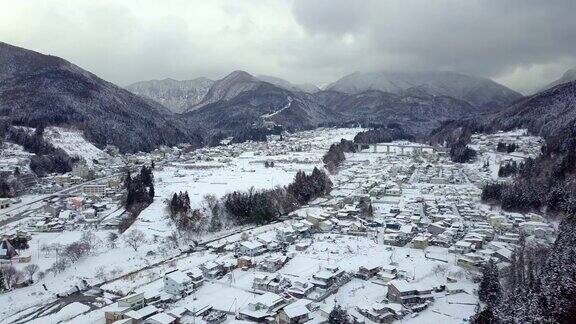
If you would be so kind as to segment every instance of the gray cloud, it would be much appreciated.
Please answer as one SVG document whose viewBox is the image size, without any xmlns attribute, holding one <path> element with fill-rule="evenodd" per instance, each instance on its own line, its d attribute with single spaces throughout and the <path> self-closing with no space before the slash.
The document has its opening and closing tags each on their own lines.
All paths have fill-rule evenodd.
<svg viewBox="0 0 576 324">
<path fill-rule="evenodd" d="M 218 78 L 235 69 L 243 69 L 255 74 L 277 75 L 295 82 L 328 82 L 355 71 L 424 69 L 429 70 L 449 70 L 489 77 L 518 90 L 532 90 L 560 76 L 566 69 L 576 66 L 576 0 L 539 1 L 535 0 L 434 0 L 286 0 L 270 1 L 248 0 L 212 0 L 208 1 L 172 0 L 163 1 L 147 0 L 79 0 L 73 1 L 3 0 L 0 16 L 0 40 L 46 53 L 61 56 L 109 80 L 122 85 L 141 80 L 169 77 L 183 79 L 204 76 Z"/>
</svg>

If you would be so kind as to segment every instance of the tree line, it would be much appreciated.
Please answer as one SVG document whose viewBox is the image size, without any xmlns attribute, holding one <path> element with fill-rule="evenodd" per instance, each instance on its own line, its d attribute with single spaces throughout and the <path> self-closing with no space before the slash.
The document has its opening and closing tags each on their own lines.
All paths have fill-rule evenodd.
<svg viewBox="0 0 576 324">
<path fill-rule="evenodd" d="M 404 140 L 411 141 L 415 139 L 413 135 L 412 135 L 407 132 L 397 124 L 392 123 L 385 126 L 379 126 L 369 130 L 358 133 L 354 138 L 354 143 L 365 143 L 369 144 L 391 142 L 399 140 Z"/>
<path fill-rule="evenodd" d="M 326 169 L 331 173 L 335 173 L 340 164 L 345 160 L 345 152 L 355 152 L 355 147 L 354 142 L 345 139 L 341 139 L 339 143 L 332 144 L 329 149 L 324 155 L 322 160 L 323 160 Z"/>
<path fill-rule="evenodd" d="M 450 146 L 450 156 L 452 161 L 458 163 L 467 163 L 472 161 L 477 157 L 477 152 L 473 149 L 467 146 L 466 141 L 457 141 Z"/>
</svg>

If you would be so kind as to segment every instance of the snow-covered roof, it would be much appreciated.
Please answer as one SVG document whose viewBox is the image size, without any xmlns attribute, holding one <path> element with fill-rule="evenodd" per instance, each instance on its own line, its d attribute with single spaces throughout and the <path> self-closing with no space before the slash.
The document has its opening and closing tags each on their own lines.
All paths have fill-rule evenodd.
<svg viewBox="0 0 576 324">
<path fill-rule="evenodd" d="M 149 320 L 153 321 L 157 323 L 164 324 L 169 324 L 174 322 L 175 320 L 175 318 L 165 313 L 159 313 L 150 317 Z"/>
<path fill-rule="evenodd" d="M 263 247 L 263 244 L 259 242 L 255 241 L 244 241 L 240 243 L 243 247 L 244 247 L 251 250 L 257 249 Z"/>
<path fill-rule="evenodd" d="M 179 284 L 185 284 L 191 282 L 191 278 L 187 276 L 187 275 L 179 270 L 177 270 L 166 274 L 165 277 Z"/>
<path fill-rule="evenodd" d="M 278 303 L 284 299 L 279 295 L 269 292 L 267 292 L 262 295 L 256 297 L 254 303 L 255 304 L 261 304 L 267 306 L 265 307 L 270 307 Z"/>
<path fill-rule="evenodd" d="M 311 301 L 304 299 L 300 299 L 295 302 L 285 307 L 284 310 L 285 314 L 290 318 L 294 318 L 299 317 L 308 313 L 309 313 L 309 311 L 307 307 L 311 302 Z"/>
<path fill-rule="evenodd" d="M 398 291 L 403 292 L 417 291 L 430 290 L 431 288 L 419 283 L 412 282 L 408 282 L 405 280 L 393 280 L 388 283 L 389 287 L 391 285 L 395 287 Z"/>
</svg>

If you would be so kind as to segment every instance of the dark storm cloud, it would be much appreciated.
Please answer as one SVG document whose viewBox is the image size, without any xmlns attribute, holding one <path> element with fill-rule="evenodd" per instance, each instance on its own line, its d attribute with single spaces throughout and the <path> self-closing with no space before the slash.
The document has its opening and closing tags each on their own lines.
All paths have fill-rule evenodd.
<svg viewBox="0 0 576 324">
<path fill-rule="evenodd" d="M 374 64 L 366 67 L 376 69 L 428 69 L 451 70 L 497 78 L 522 68 L 529 68 L 534 65 L 545 65 L 560 61 L 574 64 L 576 53 L 576 20 L 574 16 L 576 1 L 547 1 L 525 0 L 499 1 L 495 0 L 479 1 L 384 1 L 372 0 L 348 2 L 342 7 L 335 9 L 339 4 L 332 1 L 319 1 L 297 0 L 293 4 L 293 13 L 298 22 L 312 35 L 324 35 L 330 38 L 355 37 L 363 40 L 356 44 L 372 57 Z M 353 12 L 350 19 L 339 25 L 345 11 Z M 351 8 L 350 2 L 357 5 Z"/>
<path fill-rule="evenodd" d="M 275 75 L 296 82 L 329 82 L 354 71 L 395 70 L 419 69 L 424 70 L 450 70 L 490 77 L 516 89 L 524 90 L 538 87 L 558 77 L 567 69 L 576 66 L 576 1 L 496 0 L 244 0 L 168 0 L 164 1 L 148 0 L 50 0 L 0 0 L 0 40 L 67 59 L 107 79 L 122 85 L 141 80 L 169 77 L 183 79 L 204 76 L 218 78 L 235 69 L 243 69 L 255 74 Z"/>
</svg>

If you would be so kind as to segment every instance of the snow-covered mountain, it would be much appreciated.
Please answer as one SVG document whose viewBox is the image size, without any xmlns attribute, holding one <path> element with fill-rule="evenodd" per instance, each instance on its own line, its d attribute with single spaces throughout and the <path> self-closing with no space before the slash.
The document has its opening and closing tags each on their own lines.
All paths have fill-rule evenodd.
<svg viewBox="0 0 576 324">
<path fill-rule="evenodd" d="M 300 129 L 314 127 L 324 123 L 335 123 L 340 121 L 336 113 L 325 106 L 318 103 L 312 95 L 301 91 L 291 91 L 271 83 L 263 81 L 243 71 L 234 71 L 223 79 L 216 81 L 204 99 L 200 104 L 191 107 L 185 112 L 183 117 L 192 124 L 200 125 L 209 132 L 221 132 L 232 136 L 248 128 L 272 124 L 281 125 L 289 129 Z"/>
<path fill-rule="evenodd" d="M 187 107 L 195 105 L 202 101 L 212 85 L 214 84 L 214 81 L 203 77 L 190 80 L 178 80 L 170 79 L 143 81 L 132 84 L 125 88 L 133 93 L 153 100 L 161 104 L 175 113 L 182 113 Z"/>
<path fill-rule="evenodd" d="M 573 81 L 576 81 L 576 68 L 572 69 L 570 69 L 565 72 L 560 78 L 552 82 L 541 89 L 540 91 L 543 91 L 554 87 L 558 85 Z"/>
<path fill-rule="evenodd" d="M 576 127 L 576 81 L 570 81 L 518 101 L 504 109 L 477 116 L 470 116 L 446 124 L 434 131 L 433 142 L 441 142 L 447 139 L 455 139 L 463 133 L 507 131 L 515 129 L 527 129 L 530 133 L 547 138 L 557 137 L 563 134 L 571 134 Z"/>
<path fill-rule="evenodd" d="M 259 87 L 264 82 L 244 71 L 236 70 L 223 78 L 214 82 L 214 83 L 205 96 L 202 101 L 195 105 L 191 105 L 184 111 L 190 111 L 195 110 L 207 105 L 223 100 L 228 100 L 233 98 L 243 92 L 253 90 Z"/>
<path fill-rule="evenodd" d="M 187 125 L 164 107 L 156 102 L 144 99 L 97 76 L 61 58 L 42 54 L 0 42 L 0 117 L 18 125 L 73 126 L 82 131 L 86 139 L 100 147 L 110 144 L 116 145 L 121 151 L 128 152 L 151 150 L 159 145 L 173 145 L 184 142 L 201 145 L 202 140 L 192 125 Z"/>
<path fill-rule="evenodd" d="M 362 73 L 357 72 L 346 76 L 331 84 L 327 89 L 352 94 L 359 93 L 368 90 L 378 90 L 398 94 L 413 88 L 417 88 L 434 96 L 447 96 L 466 101 L 477 107 L 484 107 L 497 108 L 504 107 L 521 98 L 522 95 L 506 87 L 491 80 L 452 72 L 384 72 Z"/>
<path fill-rule="evenodd" d="M 298 91 L 310 93 L 314 93 L 320 91 L 320 88 L 312 84 L 307 83 L 303 84 L 294 84 L 284 79 L 272 76 L 264 75 L 258 75 L 257 78 L 261 80 L 278 86 L 285 89 L 298 92 Z"/>
<path fill-rule="evenodd" d="M 343 123 L 350 124 L 372 124 L 381 125 L 396 124 L 415 135 L 425 135 L 433 129 L 440 126 L 441 122 L 477 114 L 485 111 L 480 108 L 472 106 L 468 102 L 447 96 L 435 96 L 414 89 L 400 94 L 389 93 L 378 90 L 372 90 L 351 94 L 331 90 L 318 92 L 314 96 L 319 104 L 328 108 L 338 114 Z"/>
</svg>

